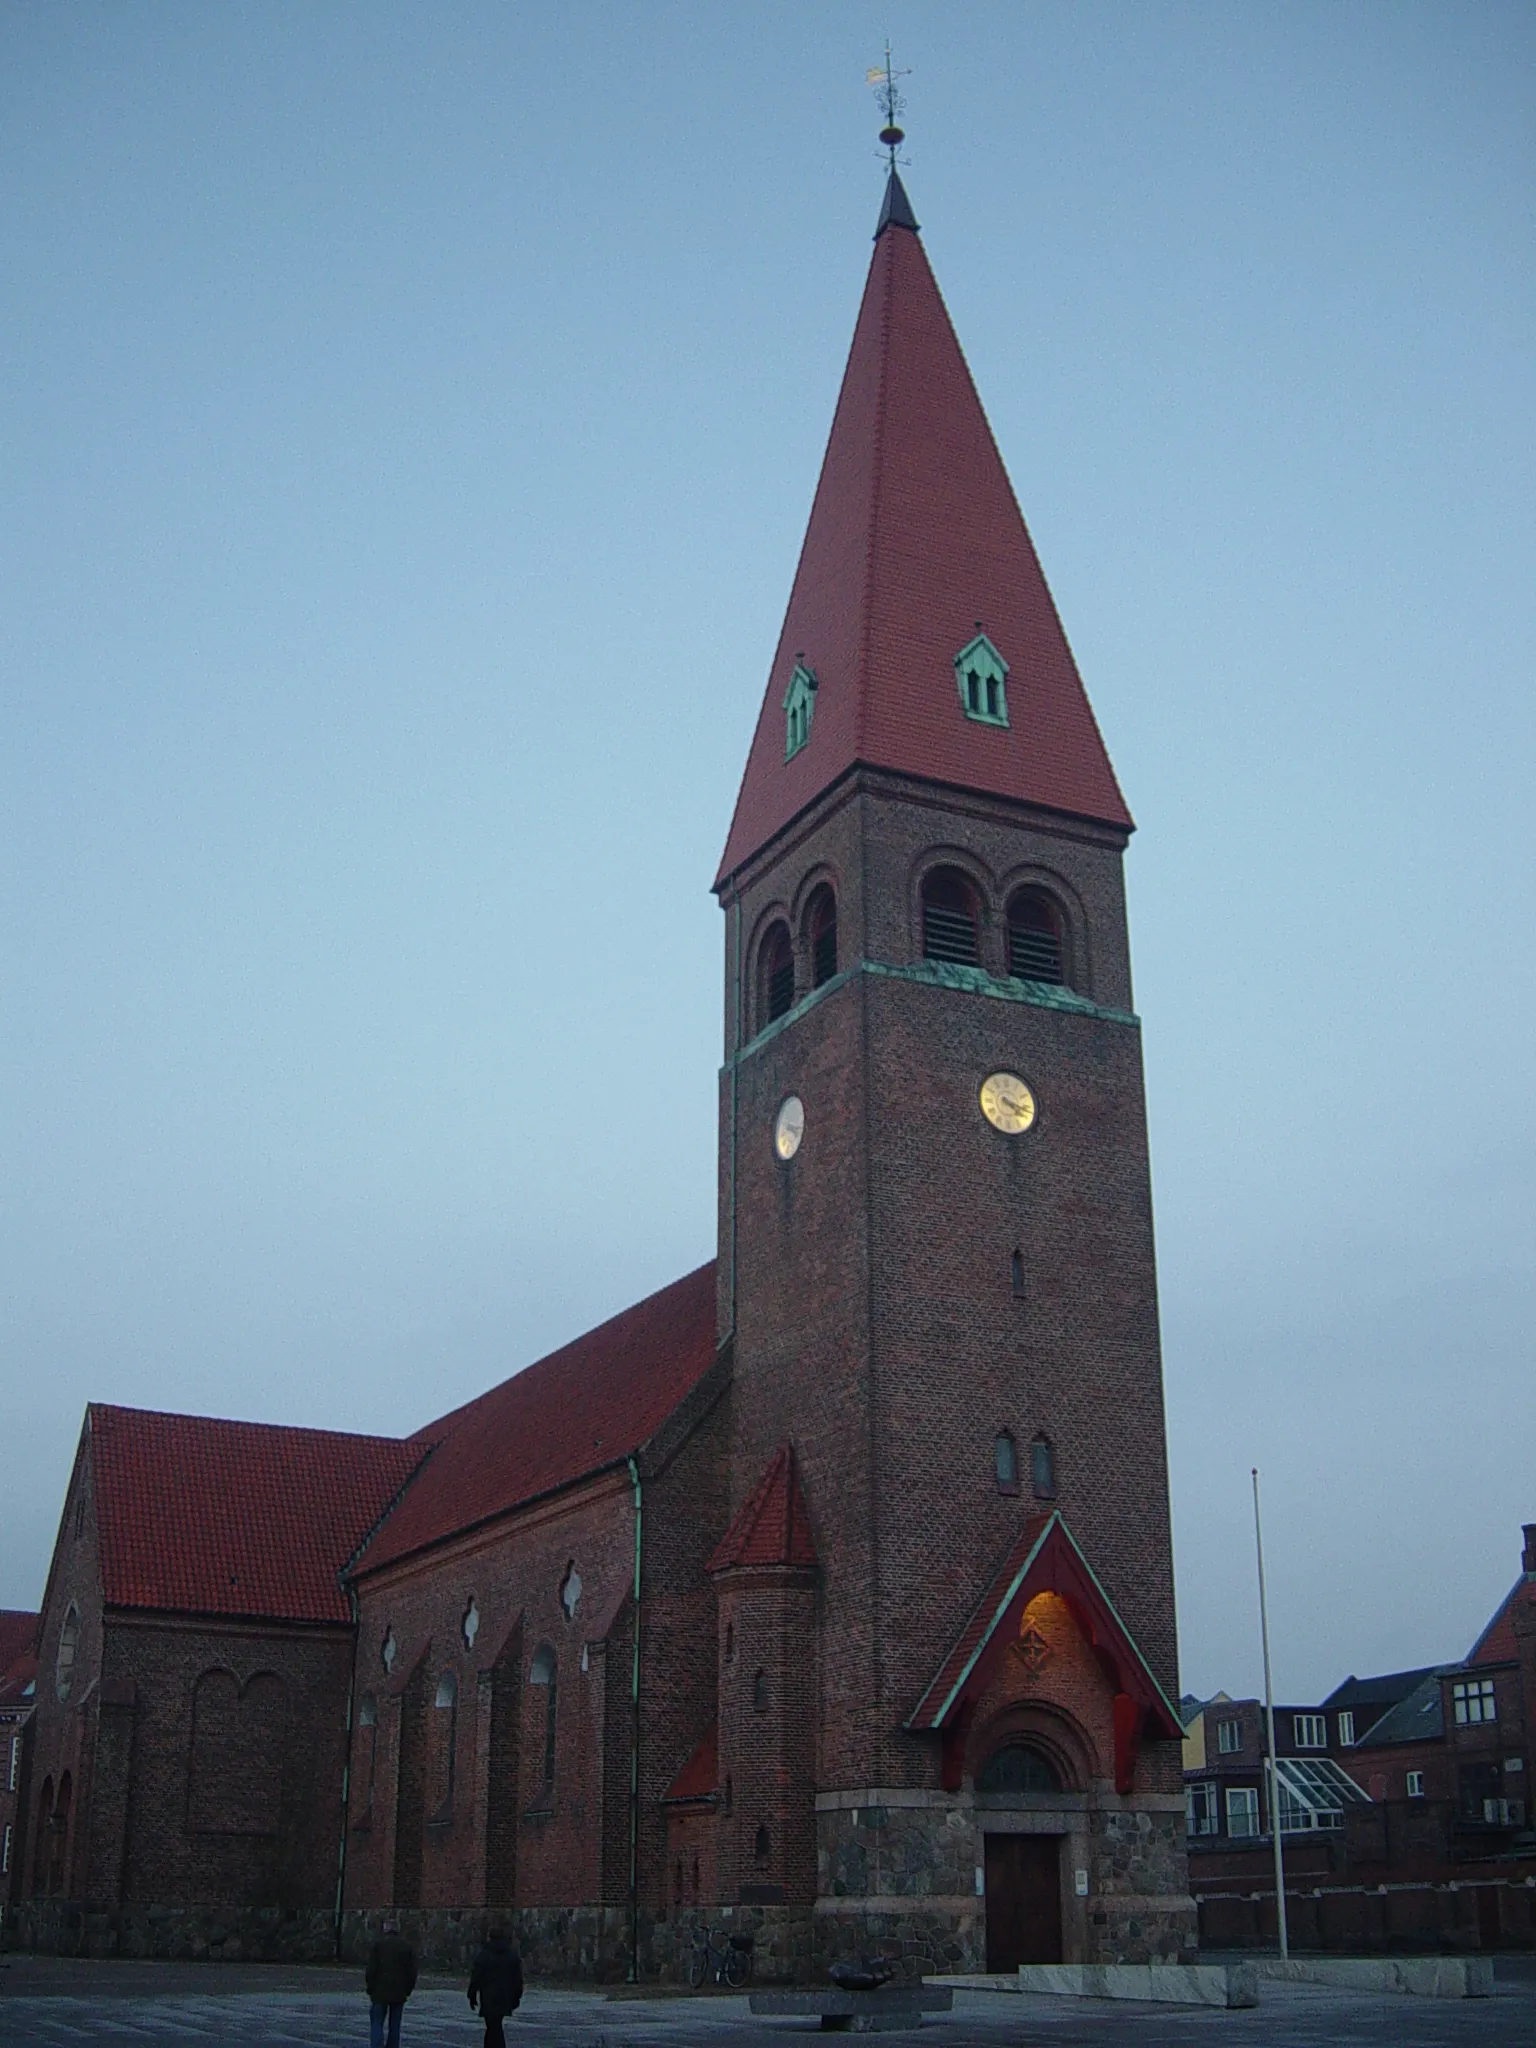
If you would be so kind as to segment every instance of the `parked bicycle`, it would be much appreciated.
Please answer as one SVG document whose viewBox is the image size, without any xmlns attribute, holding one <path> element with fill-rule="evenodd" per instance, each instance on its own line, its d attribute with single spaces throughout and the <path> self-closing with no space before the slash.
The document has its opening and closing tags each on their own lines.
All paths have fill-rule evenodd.
<svg viewBox="0 0 1536 2048">
<path fill-rule="evenodd" d="M 755 1936 L 750 1933 L 737 1933 L 704 1927 L 696 1930 L 693 1948 L 688 1958 L 686 1980 L 690 1989 L 701 1989 L 709 1980 L 738 1990 L 750 1977 Z"/>
</svg>

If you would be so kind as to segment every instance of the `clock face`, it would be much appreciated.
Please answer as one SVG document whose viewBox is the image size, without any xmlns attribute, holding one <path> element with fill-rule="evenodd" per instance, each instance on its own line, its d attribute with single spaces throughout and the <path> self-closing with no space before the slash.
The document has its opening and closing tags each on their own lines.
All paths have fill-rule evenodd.
<svg viewBox="0 0 1536 2048">
<path fill-rule="evenodd" d="M 803 1104 L 798 1096 L 790 1095 L 779 1108 L 774 1127 L 774 1148 L 780 1160 L 787 1161 L 794 1157 L 801 1143 L 805 1126 L 805 1113 Z"/>
<path fill-rule="evenodd" d="M 980 1105 L 985 1116 L 996 1129 L 1008 1135 L 1018 1135 L 1029 1129 L 1036 1118 L 1036 1102 L 1032 1092 L 1024 1081 L 1012 1073 L 1002 1071 L 990 1074 L 982 1084 L 979 1093 Z"/>
</svg>

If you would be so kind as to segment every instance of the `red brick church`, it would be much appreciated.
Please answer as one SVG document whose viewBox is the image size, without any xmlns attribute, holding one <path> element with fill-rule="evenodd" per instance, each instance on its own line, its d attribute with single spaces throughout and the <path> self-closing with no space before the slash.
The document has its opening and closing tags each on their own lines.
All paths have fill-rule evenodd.
<svg viewBox="0 0 1536 2048">
<path fill-rule="evenodd" d="M 90 1407 L 45 1595 L 15 1908 L 22 1939 L 108 1953 L 349 1954 L 390 1907 L 436 1956 L 459 1956 L 492 1912 L 511 1918 L 535 1971 L 667 1973 L 701 1919 L 754 1932 L 759 1976 L 807 1975 L 835 1957 L 885 1952 L 911 1970 L 1187 1956 L 1196 1924 L 1187 1882 L 1166 1459 L 1140 1033 L 1133 1007 L 1121 860 L 1133 823 L 894 169 L 798 568 L 716 882 L 725 932 L 717 1259 L 402 1441 Z"/>
</svg>

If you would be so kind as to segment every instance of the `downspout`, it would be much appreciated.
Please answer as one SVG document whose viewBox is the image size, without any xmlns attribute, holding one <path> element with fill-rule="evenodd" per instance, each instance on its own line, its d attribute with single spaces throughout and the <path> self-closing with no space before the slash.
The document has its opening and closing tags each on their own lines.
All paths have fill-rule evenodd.
<svg viewBox="0 0 1536 2048">
<path fill-rule="evenodd" d="M 727 1338 L 734 1339 L 737 1323 L 737 1137 L 740 1053 L 742 1044 L 744 970 L 741 954 L 741 902 L 739 885 L 733 888 L 734 934 L 732 958 L 735 987 L 733 1039 L 731 1047 L 729 1130 L 729 1182 L 730 1216 L 728 1255 L 728 1276 L 730 1311 Z"/>
<path fill-rule="evenodd" d="M 631 1984 L 639 1983 L 638 1942 L 638 1846 L 640 1811 L 640 1713 L 642 1545 L 642 1482 L 636 1458 L 632 1455 L 626 1459 L 633 1488 L 634 1533 L 633 1636 L 631 1687 L 631 1724 L 629 1850 L 629 1964 L 627 1981 Z"/>
<path fill-rule="evenodd" d="M 348 1685 L 345 1720 L 345 1747 L 341 1788 L 341 1802 L 336 1891 L 334 1913 L 334 1956 L 338 1964 L 342 1959 L 344 1890 L 347 1858 L 351 1747 L 353 1737 L 357 1650 L 359 1639 L 359 1614 L 355 1587 L 349 1583 L 347 1588 L 353 1629 L 353 1656 Z"/>
</svg>

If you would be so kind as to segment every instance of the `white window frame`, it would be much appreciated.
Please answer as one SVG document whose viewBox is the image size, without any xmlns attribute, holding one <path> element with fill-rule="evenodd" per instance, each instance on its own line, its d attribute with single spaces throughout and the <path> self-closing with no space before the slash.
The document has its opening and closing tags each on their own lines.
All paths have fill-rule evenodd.
<svg viewBox="0 0 1536 2048">
<path fill-rule="evenodd" d="M 1454 1721 L 1457 1726 L 1489 1725 L 1497 1722 L 1497 1708 L 1494 1681 L 1490 1678 L 1454 1682 L 1452 1688 Z"/>
<path fill-rule="evenodd" d="M 4 1825 L 3 1836 L 0 1840 L 0 1876 L 8 1873 L 10 1868 L 13 1836 L 13 1824 L 8 1822 Z"/>
<path fill-rule="evenodd" d="M 1411 1799 L 1422 1798 L 1426 1796 L 1424 1788 L 1424 1772 L 1420 1770 L 1408 1770 L 1405 1777 L 1406 1796 Z"/>
<path fill-rule="evenodd" d="M 19 1778 L 19 1767 L 21 1743 L 21 1737 L 19 1733 L 11 1735 L 8 1771 L 8 1791 L 14 1793 L 17 1789 Z"/>
<path fill-rule="evenodd" d="M 1232 1754 L 1240 1752 L 1242 1748 L 1242 1720 L 1229 1718 L 1217 1721 L 1217 1742 L 1219 1754 Z"/>
<path fill-rule="evenodd" d="M 1216 1780 L 1200 1780 L 1186 1787 L 1186 1817 L 1187 1833 L 1194 1837 L 1214 1836 L 1220 1832 L 1220 1812 L 1219 1789 Z"/>
<path fill-rule="evenodd" d="M 1228 1837 L 1232 1839 L 1253 1839 L 1261 1834 L 1259 1793 L 1256 1787 L 1228 1786 L 1225 1792 L 1225 1816 Z M 1241 1827 L 1233 1825 L 1239 1816 L 1252 1824 Z"/>
<path fill-rule="evenodd" d="M 1293 1739 L 1297 1750 L 1327 1750 L 1326 1715 L 1311 1713 L 1295 1713 L 1293 1717 Z"/>
<path fill-rule="evenodd" d="M 1353 1711 L 1340 1711 L 1337 1716 L 1337 1738 L 1340 1746 L 1353 1746 L 1355 1742 L 1355 1723 Z"/>
</svg>

